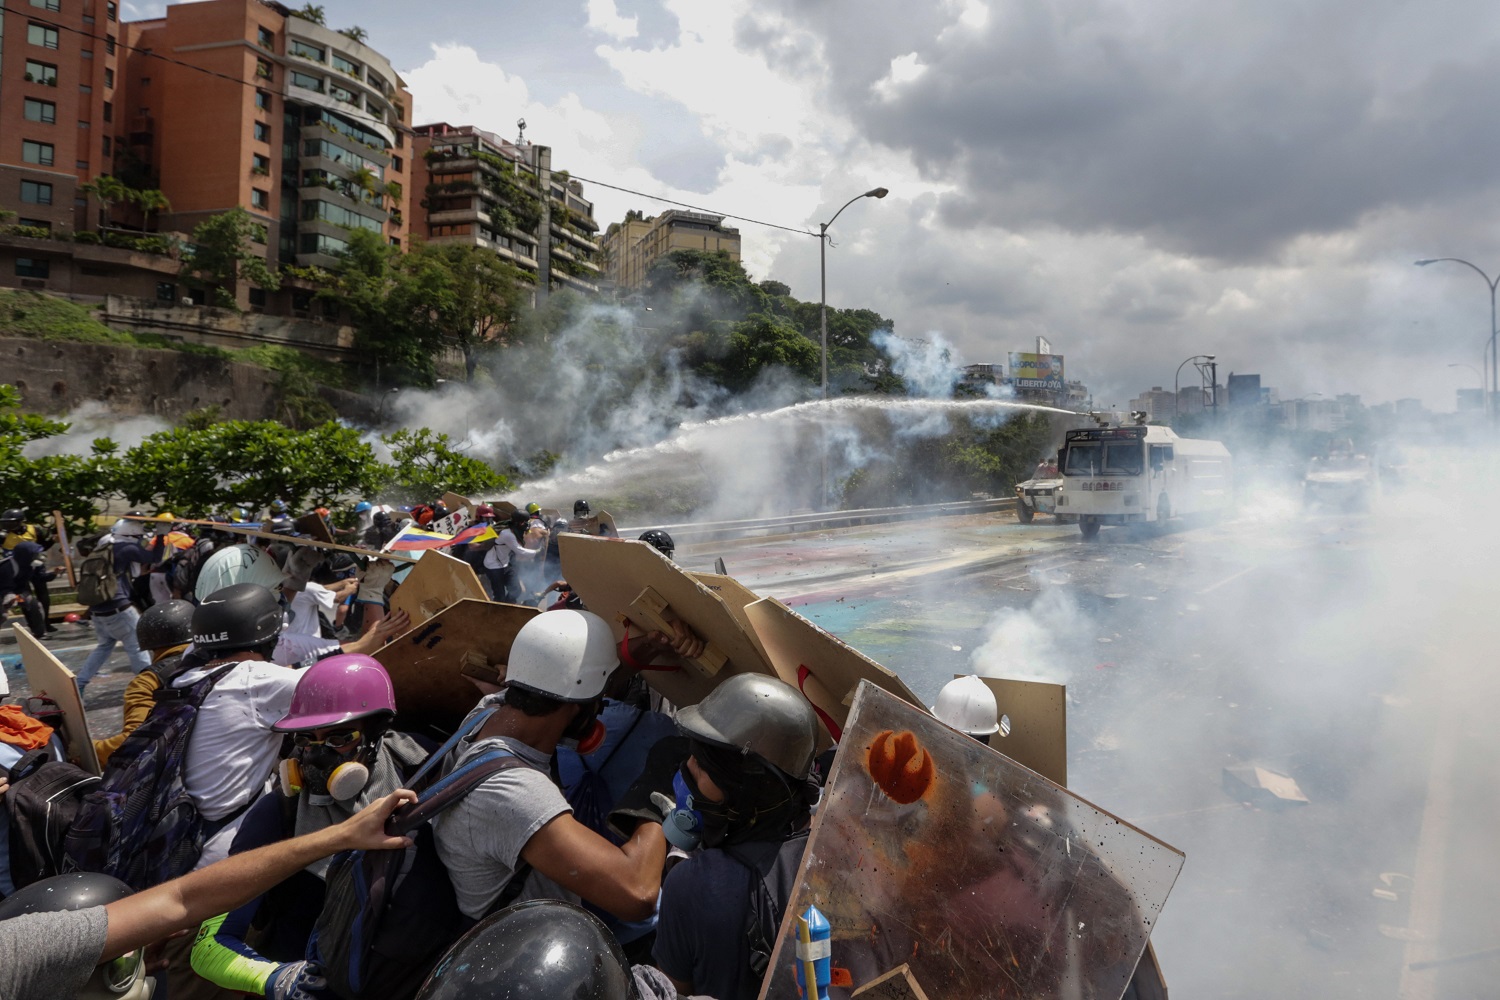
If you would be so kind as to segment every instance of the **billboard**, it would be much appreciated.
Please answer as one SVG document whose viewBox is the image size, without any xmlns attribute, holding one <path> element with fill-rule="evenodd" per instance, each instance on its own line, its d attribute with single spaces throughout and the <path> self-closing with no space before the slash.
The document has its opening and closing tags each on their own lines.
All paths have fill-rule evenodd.
<svg viewBox="0 0 1500 1000">
<path fill-rule="evenodd" d="M 1017 389 L 1029 389 L 1063 391 L 1065 387 L 1064 382 L 1063 356 L 1048 354 L 1013 353 L 1009 355 L 1010 379 Z"/>
</svg>

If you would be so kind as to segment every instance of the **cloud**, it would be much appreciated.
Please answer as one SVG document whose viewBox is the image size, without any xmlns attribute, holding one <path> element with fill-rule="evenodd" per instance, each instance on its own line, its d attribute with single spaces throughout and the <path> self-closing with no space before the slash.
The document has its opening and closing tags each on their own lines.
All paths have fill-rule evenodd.
<svg viewBox="0 0 1500 1000">
<path fill-rule="evenodd" d="M 637 16 L 625 17 L 619 13 L 615 0 L 587 0 L 588 27 L 619 41 L 635 38 L 639 33 L 639 22 Z"/>
</svg>

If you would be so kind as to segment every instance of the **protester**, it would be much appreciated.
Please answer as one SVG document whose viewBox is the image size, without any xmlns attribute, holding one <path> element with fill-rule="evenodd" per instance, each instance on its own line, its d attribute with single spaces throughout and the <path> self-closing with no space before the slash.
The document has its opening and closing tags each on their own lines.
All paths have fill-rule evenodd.
<svg viewBox="0 0 1500 1000">
<path fill-rule="evenodd" d="M 41 881 L 0 901 L 0 996 L 8 1000 L 67 1000 L 89 990 L 89 995 L 134 1000 L 148 996 L 144 949 L 177 931 L 192 928 L 214 914 L 230 911 L 315 861 L 346 850 L 398 849 L 411 841 L 385 834 L 385 822 L 397 807 L 416 798 L 403 789 L 378 800 L 346 822 L 236 856 L 133 895 L 124 884 L 99 874 L 77 873 Z"/>
<path fill-rule="evenodd" d="M 38 639 L 44 638 L 49 630 L 44 607 L 35 595 L 35 583 L 40 575 L 45 575 L 41 546 L 35 542 L 14 536 L 6 529 L 0 527 L 0 535 L 6 543 L 16 540 L 0 549 L 0 608 L 7 609 L 13 606 L 20 607 L 29 631 Z"/>
<path fill-rule="evenodd" d="M 31 574 L 30 584 L 41 613 L 35 620 L 31 611 L 27 611 L 28 628 L 35 634 L 38 621 L 45 632 L 55 632 L 55 628 L 47 624 L 51 610 L 51 602 L 49 584 L 56 576 L 55 571 L 48 571 L 42 554 L 54 544 L 52 534 L 39 526 L 27 522 L 28 511 L 23 508 L 13 508 L 0 515 L 0 551 L 13 553 L 18 547 L 26 546 L 26 550 L 17 559 L 17 569 L 30 553 Z"/>
<path fill-rule="evenodd" d="M 526 531 L 528 517 L 522 510 L 512 513 L 508 527 L 500 531 L 495 544 L 485 556 L 484 565 L 492 599 L 517 604 L 522 598 L 522 588 L 517 563 L 518 559 L 533 559 L 543 553 L 540 533 Z"/>
<path fill-rule="evenodd" d="M 231 855 L 336 825 L 404 784 L 426 758 L 428 752 L 411 737 L 389 730 L 396 713 L 395 692 L 383 666 L 367 656 L 343 654 L 324 659 L 302 672 L 289 711 L 272 729 L 292 735 L 293 753 L 280 764 L 279 795 L 264 795 L 251 807 L 230 849 Z M 240 907 L 205 921 L 192 950 L 192 968 L 198 975 L 226 989 L 284 1000 L 312 975 L 303 961 L 314 922 L 323 905 L 327 860 L 320 860 L 297 872 L 280 885 Z M 257 948 L 248 944 L 253 926 Z"/>
<path fill-rule="evenodd" d="M 201 564 L 195 584 L 195 596 L 200 603 L 213 593 L 226 587 L 241 583 L 254 584 L 269 588 L 277 587 L 282 577 L 282 569 L 269 552 L 271 543 L 268 539 L 248 538 L 243 541 L 219 547 Z"/>
<path fill-rule="evenodd" d="M 129 735 L 145 721 L 155 703 L 156 692 L 170 683 L 182 669 L 183 654 L 191 642 L 194 605 L 185 600 L 173 600 L 163 604 L 155 605 L 140 616 L 136 629 L 137 646 L 150 655 L 150 664 L 136 674 L 127 685 L 124 692 L 124 717 L 121 733 L 94 741 L 95 751 L 101 767 L 106 766 L 110 757 L 124 742 Z"/>
<path fill-rule="evenodd" d="M 723 1000 L 740 1000 L 757 996 L 806 843 L 811 806 L 819 792 L 810 775 L 819 732 L 817 719 L 809 703 L 797 690 L 771 677 L 740 673 L 719 684 L 704 700 L 677 713 L 678 728 L 691 740 L 691 754 L 679 773 L 691 803 L 680 803 L 698 814 L 702 849 L 672 868 L 663 885 L 654 955 L 658 965 L 682 994 L 700 991 Z"/>
<path fill-rule="evenodd" d="M 991 736 L 1000 730 L 997 701 L 989 687 L 977 676 L 969 675 L 948 682 L 940 691 L 932 713 L 938 720 L 988 746 Z"/>
<path fill-rule="evenodd" d="M 131 602 L 131 577 L 136 567 L 154 565 L 161 557 L 165 539 L 158 537 L 149 551 L 140 544 L 145 534 L 140 522 L 122 519 L 85 556 L 79 570 L 79 600 L 88 605 L 88 613 L 96 635 L 96 647 L 75 673 L 80 693 L 108 659 L 117 643 L 124 648 L 132 670 L 137 674 L 151 664 L 149 656 L 138 647 L 136 633 L 140 615 Z"/>
<path fill-rule="evenodd" d="M 670 561 L 674 557 L 675 545 L 669 533 L 661 529 L 650 529 L 639 535 L 638 540 L 649 544 L 657 550 Z"/>
</svg>

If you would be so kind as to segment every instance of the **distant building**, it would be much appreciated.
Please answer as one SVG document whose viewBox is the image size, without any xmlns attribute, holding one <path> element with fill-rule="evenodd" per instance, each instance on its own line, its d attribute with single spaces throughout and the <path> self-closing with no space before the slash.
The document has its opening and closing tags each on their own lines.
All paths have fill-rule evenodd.
<svg viewBox="0 0 1500 1000">
<path fill-rule="evenodd" d="M 1000 385 L 1003 375 L 1003 366 L 989 363 L 977 363 L 963 366 L 961 382 L 970 385 Z"/>
<path fill-rule="evenodd" d="M 1245 374 L 1237 375 L 1231 373 L 1227 379 L 1227 408 L 1231 410 L 1246 409 L 1262 405 L 1265 400 L 1262 393 L 1260 374 Z"/>
<path fill-rule="evenodd" d="M 658 259 L 676 250 L 692 250 L 727 253 L 732 260 L 740 261 L 741 239 L 738 229 L 724 225 L 724 217 L 702 213 L 673 209 L 652 217 L 640 217 L 638 213 L 630 213 L 623 222 L 610 224 L 602 241 L 609 276 L 620 291 L 634 291 L 642 286 L 651 267 Z"/>
<path fill-rule="evenodd" d="M 1457 413 L 1483 413 L 1485 408 L 1484 397 L 1484 390 L 1476 388 L 1459 388 L 1456 392 Z"/>
<path fill-rule="evenodd" d="M 1147 416 L 1148 421 L 1167 422 L 1175 419 L 1177 411 L 1174 393 L 1156 386 L 1130 401 L 1130 410 L 1144 412 Z"/>
<path fill-rule="evenodd" d="M 492 133 L 474 127 L 435 123 L 416 127 L 413 149 L 416 161 L 413 178 L 418 190 L 414 211 L 413 232 L 436 244 L 456 242 L 488 248 L 533 277 L 540 297 L 563 288 L 590 294 L 598 291 L 601 268 L 592 203 L 583 197 L 583 184 L 552 168 L 549 146 L 511 143 Z"/>
</svg>

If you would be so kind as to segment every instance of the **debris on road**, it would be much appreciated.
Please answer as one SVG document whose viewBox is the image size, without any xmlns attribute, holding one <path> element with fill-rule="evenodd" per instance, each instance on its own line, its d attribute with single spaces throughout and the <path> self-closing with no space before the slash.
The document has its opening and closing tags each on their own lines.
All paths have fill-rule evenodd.
<svg viewBox="0 0 1500 1000">
<path fill-rule="evenodd" d="M 1293 778 L 1286 774 L 1256 765 L 1247 764 L 1224 767 L 1222 779 L 1224 791 L 1239 801 L 1262 807 L 1280 807 L 1309 804 L 1309 800 L 1301 790 Z"/>
</svg>

